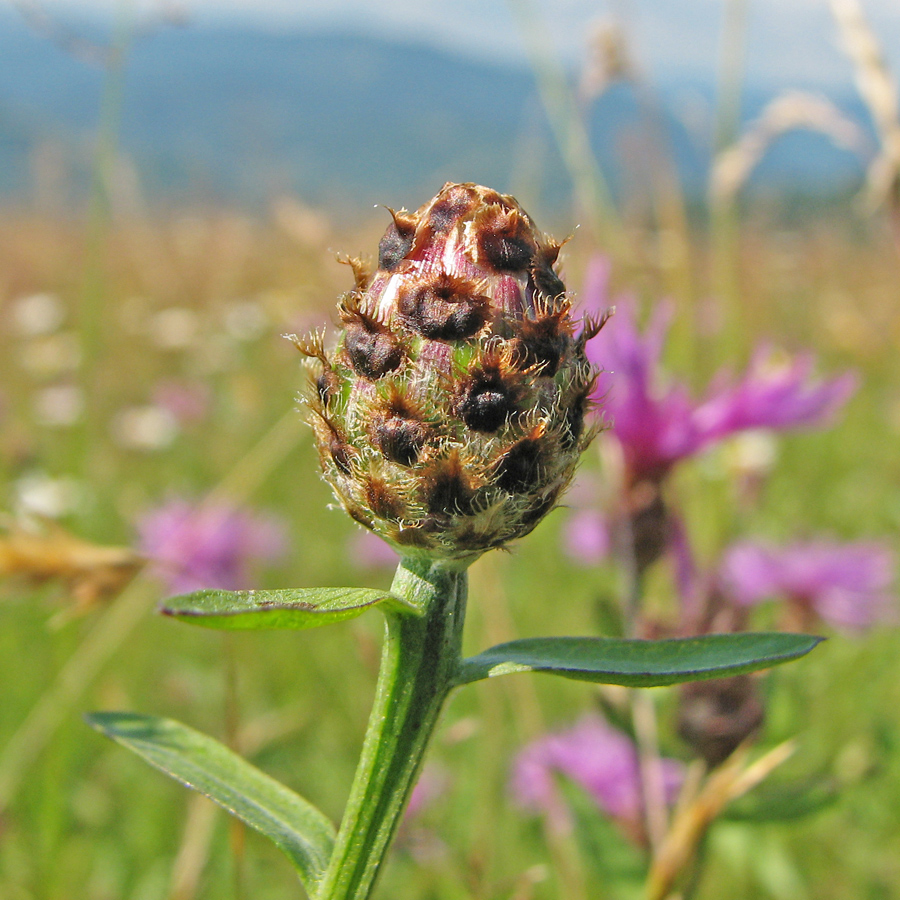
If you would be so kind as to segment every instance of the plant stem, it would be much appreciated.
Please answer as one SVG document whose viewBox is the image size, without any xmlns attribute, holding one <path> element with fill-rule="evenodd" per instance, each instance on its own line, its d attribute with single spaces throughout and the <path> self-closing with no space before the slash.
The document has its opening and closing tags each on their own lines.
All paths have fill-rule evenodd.
<svg viewBox="0 0 900 900">
<path fill-rule="evenodd" d="M 317 900 L 364 900 L 369 897 L 404 810 L 442 706 L 452 686 L 459 665 L 467 588 L 467 574 L 442 563 L 404 558 L 400 563 L 391 591 L 410 602 L 421 614 L 387 611 L 385 638 L 376 693 L 362 752 L 330 864 L 317 894 Z"/>
</svg>

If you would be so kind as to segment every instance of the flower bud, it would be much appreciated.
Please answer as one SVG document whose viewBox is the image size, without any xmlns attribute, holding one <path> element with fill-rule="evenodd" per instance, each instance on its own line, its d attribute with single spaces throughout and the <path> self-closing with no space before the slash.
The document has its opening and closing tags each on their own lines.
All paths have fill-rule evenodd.
<svg viewBox="0 0 900 900">
<path fill-rule="evenodd" d="M 392 221 L 379 245 L 377 270 L 371 274 L 359 259 L 349 260 L 357 284 L 338 303 L 343 332 L 335 350 L 326 352 L 321 336 L 292 340 L 314 362 L 316 390 L 307 398 L 324 475 L 348 514 L 394 545 L 401 554 L 466 561 L 529 532 L 554 505 L 571 479 L 580 453 L 596 431 L 584 424 L 598 372 L 585 356 L 585 344 L 606 321 L 585 320 L 578 329 L 570 314 L 571 301 L 555 268 L 560 245 L 542 235 L 513 198 L 474 184 L 448 184 L 415 214 L 391 211 Z"/>
</svg>

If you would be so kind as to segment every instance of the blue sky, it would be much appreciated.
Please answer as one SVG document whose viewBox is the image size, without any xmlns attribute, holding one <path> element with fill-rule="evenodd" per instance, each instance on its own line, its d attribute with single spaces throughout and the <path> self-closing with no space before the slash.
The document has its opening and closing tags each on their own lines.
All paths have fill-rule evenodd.
<svg viewBox="0 0 900 900">
<path fill-rule="evenodd" d="M 197 24 L 232 19 L 279 29 L 315 24 L 355 25 L 364 30 L 419 39 L 478 55 L 494 55 L 509 59 L 524 59 L 524 44 L 512 10 L 528 8 L 556 50 L 571 61 L 584 55 L 585 40 L 595 22 L 615 17 L 624 24 L 636 59 L 659 80 L 674 76 L 714 80 L 718 65 L 720 34 L 726 0 L 449 0 L 225 0 L 165 0 L 165 5 L 182 10 Z M 746 69 L 749 81 L 758 86 L 829 88 L 851 85 L 852 69 L 845 58 L 827 0 L 727 0 L 744 3 L 747 18 Z M 896 0 L 862 0 L 863 7 L 895 72 L 900 68 L 900 2 Z M 165 8 L 159 0 L 41 0 L 43 9 L 110 14 L 119 2 L 129 2 L 140 14 Z"/>
</svg>

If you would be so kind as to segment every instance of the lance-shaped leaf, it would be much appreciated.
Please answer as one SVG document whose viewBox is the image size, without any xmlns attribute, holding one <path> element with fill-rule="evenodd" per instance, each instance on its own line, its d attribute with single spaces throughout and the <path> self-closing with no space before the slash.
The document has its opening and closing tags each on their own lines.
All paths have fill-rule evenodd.
<svg viewBox="0 0 900 900">
<path fill-rule="evenodd" d="M 161 612 L 187 622 L 218 629 L 305 629 L 333 623 L 356 617 L 367 610 L 380 604 L 385 604 L 396 610 L 415 612 L 413 608 L 387 591 L 359 588 L 298 588 L 298 589 L 238 591 L 204 590 L 168 599 L 161 608 Z"/>
<path fill-rule="evenodd" d="M 822 639 L 814 636 L 785 633 L 740 633 L 654 641 L 597 637 L 549 637 L 524 639 L 498 645 L 462 662 L 457 682 L 461 684 L 509 673 L 527 671 L 546 672 L 577 680 L 637 687 L 652 687 L 746 673 L 795 659 L 808 653 Z"/>
<path fill-rule="evenodd" d="M 839 782 L 828 778 L 816 778 L 808 781 L 770 786 L 761 786 L 723 810 L 721 817 L 726 820 L 758 823 L 791 821 L 815 814 L 836 804 L 843 795 Z"/>
<path fill-rule="evenodd" d="M 334 842 L 334 830 L 330 821 L 316 808 L 282 784 L 253 766 L 219 742 L 173 720 L 129 713 L 99 712 L 85 717 L 90 725 L 136 753 L 153 766 L 184 784 L 202 793 L 275 843 L 289 857 L 311 897 L 327 866 Z"/>
</svg>

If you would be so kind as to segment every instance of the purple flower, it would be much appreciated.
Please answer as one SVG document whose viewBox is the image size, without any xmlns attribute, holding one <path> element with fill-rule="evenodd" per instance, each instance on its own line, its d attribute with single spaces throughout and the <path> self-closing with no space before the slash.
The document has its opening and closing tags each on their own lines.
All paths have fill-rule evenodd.
<svg viewBox="0 0 900 900">
<path fill-rule="evenodd" d="M 211 400 L 211 392 L 208 385 L 201 382 L 172 379 L 163 379 L 154 386 L 152 397 L 154 404 L 168 411 L 177 422 L 182 425 L 192 424 L 201 420 L 207 415 Z"/>
<path fill-rule="evenodd" d="M 568 507 L 573 511 L 563 526 L 562 539 L 564 550 L 571 560 L 580 565 L 590 567 L 605 561 L 612 549 L 612 531 L 611 522 L 607 514 L 601 510 L 604 485 L 589 473 L 581 470 L 568 492 L 566 498 Z"/>
<path fill-rule="evenodd" d="M 753 354 L 748 370 L 743 379 L 731 386 L 723 384 L 712 392 L 709 398 L 696 409 L 695 417 L 701 431 L 714 436 L 731 434 L 740 431 L 759 428 L 779 429 L 827 424 L 832 415 L 846 402 L 856 389 L 858 381 L 856 374 L 851 372 L 827 381 L 813 380 L 814 359 L 808 354 L 802 354 L 789 361 L 778 362 L 771 348 L 763 346 Z"/>
<path fill-rule="evenodd" d="M 889 591 L 894 577 L 894 556 L 887 547 L 877 542 L 839 543 L 820 539 L 779 548 L 751 541 L 739 542 L 727 551 L 719 568 L 718 579 L 723 591 L 738 605 L 751 606 L 768 599 L 783 598 L 805 615 L 812 613 L 834 627 L 859 631 L 893 617 L 896 601 Z"/>
<path fill-rule="evenodd" d="M 856 378 L 852 372 L 824 382 L 811 378 L 813 363 L 808 355 L 777 366 L 770 351 L 763 347 L 755 353 L 746 374 L 736 382 L 723 372 L 715 378 L 704 400 L 696 401 L 684 385 L 664 379 L 661 362 L 672 311 L 665 304 L 656 307 L 643 331 L 638 330 L 631 302 L 617 302 L 617 314 L 588 345 L 589 358 L 604 369 L 594 396 L 601 400 L 611 425 L 611 434 L 620 442 L 630 482 L 662 479 L 676 462 L 696 453 L 715 442 L 745 429 L 807 427 L 824 424 L 855 390 Z M 589 311 L 599 311 L 607 306 L 609 265 L 604 258 L 592 261 L 584 294 Z"/>
<path fill-rule="evenodd" d="M 640 778 L 636 748 L 628 736 L 610 726 L 598 716 L 588 714 L 569 730 L 546 735 L 525 747 L 516 757 L 511 783 L 512 794 L 522 806 L 546 813 L 557 823 L 566 822 L 568 818 L 554 778 L 560 773 L 582 787 L 605 813 L 632 831 L 639 831 L 642 806 Z M 683 766 L 675 760 L 662 759 L 662 774 L 668 803 L 674 802 L 683 779 Z"/>
<path fill-rule="evenodd" d="M 438 764 L 426 763 L 410 795 L 398 835 L 398 843 L 421 865 L 431 864 L 448 856 L 448 847 L 430 828 L 423 826 L 419 820 L 423 813 L 437 801 L 447 790 L 449 783 L 448 775 Z"/>
<path fill-rule="evenodd" d="M 611 542 L 608 522 L 600 512 L 592 509 L 583 509 L 574 512 L 565 524 L 563 536 L 565 550 L 572 560 L 584 566 L 593 566 L 603 561 L 609 554 Z"/>
<path fill-rule="evenodd" d="M 421 772 L 410 794 L 405 812 L 405 820 L 409 821 L 419 815 L 445 792 L 448 786 L 448 775 L 438 764 L 427 763 Z"/>
<path fill-rule="evenodd" d="M 169 592 L 174 594 L 209 588 L 242 589 L 251 586 L 251 570 L 254 563 L 273 560 L 286 551 L 286 538 L 283 525 L 274 517 L 237 508 L 223 503 L 194 505 L 183 499 L 173 499 L 144 514 L 137 523 L 140 551 L 152 560 L 154 573 L 164 581 Z"/>
<path fill-rule="evenodd" d="M 400 560 L 396 551 L 386 542 L 372 532 L 359 530 L 354 533 L 348 543 L 348 554 L 354 565 L 364 569 L 395 568 Z"/>
</svg>

